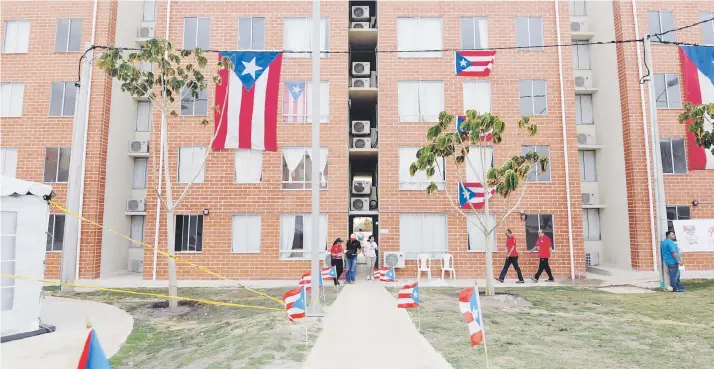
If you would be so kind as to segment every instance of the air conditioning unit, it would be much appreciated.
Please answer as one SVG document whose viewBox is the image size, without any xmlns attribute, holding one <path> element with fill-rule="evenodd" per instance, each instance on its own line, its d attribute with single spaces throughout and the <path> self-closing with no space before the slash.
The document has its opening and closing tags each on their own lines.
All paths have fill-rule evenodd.
<svg viewBox="0 0 714 369">
<path fill-rule="evenodd" d="M 575 70 L 574 75 L 575 73 L 574 83 L 575 81 L 575 89 L 584 90 L 589 90 L 593 88 L 592 78 L 592 74 L 590 70 Z"/>
<path fill-rule="evenodd" d="M 355 77 L 369 77 L 370 75 L 370 63 L 368 62 L 353 62 L 352 65 L 352 76 Z"/>
<path fill-rule="evenodd" d="M 589 32 L 588 22 L 586 17 L 579 17 L 578 19 L 574 20 L 573 19 L 570 23 L 571 32 L 576 33 L 582 33 Z"/>
<path fill-rule="evenodd" d="M 371 144 L 371 138 L 365 137 L 353 137 L 353 148 L 362 149 L 368 149 L 372 147 Z"/>
<path fill-rule="evenodd" d="M 577 135 L 578 144 L 581 145 L 593 145 L 596 143 L 592 134 L 584 133 L 582 133 Z"/>
<path fill-rule="evenodd" d="M 373 186 L 371 189 L 370 196 L 369 210 L 376 210 L 378 209 L 377 192 L 377 187 Z"/>
<path fill-rule="evenodd" d="M 145 200 L 146 199 L 130 198 L 126 200 L 126 212 L 146 212 L 146 207 Z"/>
<path fill-rule="evenodd" d="M 351 122 L 352 130 L 352 134 L 355 135 L 370 135 L 371 131 L 371 126 L 370 121 L 364 121 L 360 120 L 358 121 L 353 121 Z"/>
<path fill-rule="evenodd" d="M 591 193 L 581 193 L 581 196 L 582 204 L 586 205 L 590 205 L 594 203 L 595 203 L 595 194 Z"/>
<path fill-rule="evenodd" d="M 599 264 L 599 253 L 597 252 L 588 252 L 590 253 L 586 253 L 586 266 L 598 266 Z"/>
<path fill-rule="evenodd" d="M 369 88 L 371 84 L 370 83 L 370 78 L 352 78 L 351 83 L 351 87 L 360 88 Z"/>
<path fill-rule="evenodd" d="M 352 22 L 351 24 L 351 28 L 354 29 L 366 29 L 370 28 L 370 26 L 369 22 Z"/>
<path fill-rule="evenodd" d="M 149 147 L 149 141 L 147 140 L 133 140 L 129 142 L 129 147 L 128 149 L 130 154 L 133 154 L 148 153 Z"/>
<path fill-rule="evenodd" d="M 352 193 L 360 195 L 368 195 L 371 193 L 372 185 L 372 176 L 369 174 L 355 174 L 352 180 Z"/>
<path fill-rule="evenodd" d="M 351 200 L 351 205 L 350 207 L 352 211 L 365 211 L 369 210 L 369 197 L 352 197 Z"/>
<path fill-rule="evenodd" d="M 153 22 L 146 22 L 141 24 L 141 25 L 137 30 L 137 38 L 142 39 L 148 39 L 155 38 L 155 23 Z"/>
<path fill-rule="evenodd" d="M 133 259 L 129 261 L 129 271 L 135 273 L 141 273 L 143 270 L 143 260 Z"/>
<path fill-rule="evenodd" d="M 396 268 L 405 268 L 405 258 L 404 253 L 400 252 L 384 252 L 384 265 Z"/>
<path fill-rule="evenodd" d="M 369 6 L 352 6 L 351 9 L 352 20 L 355 21 L 370 21 Z"/>
</svg>

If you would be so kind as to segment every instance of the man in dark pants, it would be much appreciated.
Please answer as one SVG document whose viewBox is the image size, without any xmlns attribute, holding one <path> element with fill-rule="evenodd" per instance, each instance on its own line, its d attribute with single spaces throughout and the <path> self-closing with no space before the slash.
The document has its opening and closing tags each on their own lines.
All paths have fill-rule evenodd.
<svg viewBox="0 0 714 369">
<path fill-rule="evenodd" d="M 674 292 L 685 292 L 685 291 L 680 282 L 680 274 L 679 267 L 682 265 L 680 252 L 675 241 L 676 237 L 674 231 L 667 231 L 665 240 L 660 243 L 662 258 L 667 267 L 669 273 L 670 285 Z"/>
<path fill-rule="evenodd" d="M 551 254 L 552 245 L 552 241 L 548 236 L 544 234 L 542 230 L 539 230 L 538 235 L 538 239 L 534 248 L 531 252 L 537 252 L 540 259 L 538 271 L 533 278 L 531 278 L 533 282 L 537 283 L 542 272 L 545 271 L 549 278 L 546 282 L 554 282 L 554 278 L 553 278 L 549 264 L 549 258 Z"/>
<path fill-rule="evenodd" d="M 511 229 L 507 229 L 506 232 L 507 240 L 506 244 L 507 250 L 506 260 L 503 268 L 498 279 L 499 282 L 503 283 L 506 275 L 511 264 L 512 264 L 517 273 L 518 279 L 517 283 L 521 284 L 525 282 L 524 281 L 520 268 L 518 264 L 518 254 L 516 250 L 516 240 L 512 233 Z"/>
</svg>

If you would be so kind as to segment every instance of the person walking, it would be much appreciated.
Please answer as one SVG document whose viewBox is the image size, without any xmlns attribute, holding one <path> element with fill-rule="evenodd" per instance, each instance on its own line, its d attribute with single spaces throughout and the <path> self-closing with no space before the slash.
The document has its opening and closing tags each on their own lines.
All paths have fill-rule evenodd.
<svg viewBox="0 0 714 369">
<path fill-rule="evenodd" d="M 518 253 L 516 249 L 516 240 L 512 233 L 511 229 L 507 229 L 506 232 L 507 240 L 506 244 L 507 250 L 506 260 L 502 270 L 499 277 L 496 281 L 503 283 L 506 275 L 510 266 L 512 265 L 517 273 L 518 279 L 517 283 L 521 284 L 525 282 L 524 281 L 521 270 L 518 264 Z"/>
<path fill-rule="evenodd" d="M 367 280 L 373 280 L 373 271 L 375 267 L 376 255 L 377 257 L 376 251 L 378 250 L 378 246 L 373 235 L 370 235 L 365 245 L 364 250 L 364 254 L 366 259 L 367 271 Z"/>
<path fill-rule="evenodd" d="M 344 240 L 338 237 L 333 243 L 331 250 L 331 265 L 336 268 L 336 276 L 333 281 L 335 286 L 340 285 L 339 279 L 343 272 L 344 264 L 343 258 L 344 252 L 343 244 Z"/>
<path fill-rule="evenodd" d="M 668 269 L 670 282 L 673 292 L 685 292 L 685 291 L 680 282 L 680 266 L 682 265 L 680 253 L 677 243 L 675 241 L 676 237 L 674 231 L 666 231 L 666 238 L 660 243 L 662 258 Z"/>
<path fill-rule="evenodd" d="M 542 230 L 538 230 L 538 239 L 535 246 L 531 252 L 538 252 L 539 260 L 539 267 L 534 277 L 531 278 L 533 282 L 537 283 L 542 272 L 545 271 L 549 278 L 546 282 L 554 282 L 554 278 L 553 278 L 549 264 L 549 259 L 551 255 L 552 243 L 551 238 L 544 234 Z"/>
<path fill-rule="evenodd" d="M 357 239 L 355 234 L 351 234 L 350 239 L 347 245 L 346 256 L 346 283 L 351 284 L 355 282 L 357 261 L 357 256 L 362 248 L 360 243 Z"/>
</svg>

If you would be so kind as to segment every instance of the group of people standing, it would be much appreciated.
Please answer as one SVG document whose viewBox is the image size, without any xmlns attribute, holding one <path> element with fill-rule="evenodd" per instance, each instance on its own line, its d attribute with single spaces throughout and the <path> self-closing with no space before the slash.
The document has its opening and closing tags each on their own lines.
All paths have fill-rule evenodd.
<svg viewBox="0 0 714 369">
<path fill-rule="evenodd" d="M 339 285 L 339 278 L 345 270 L 345 284 L 353 284 L 356 280 L 356 273 L 357 257 L 361 252 L 365 257 L 368 270 L 372 270 L 375 265 L 379 248 L 375 240 L 374 236 L 369 236 L 363 247 L 362 242 L 358 240 L 356 234 L 351 234 L 350 239 L 347 243 L 346 249 L 343 245 L 344 239 L 340 238 L 335 239 L 330 251 L 331 255 L 331 265 L 336 267 L 336 277 L 334 280 L 334 285 Z M 368 280 L 372 279 L 372 273 L 368 273 Z"/>
<path fill-rule="evenodd" d="M 552 240 L 544 232 L 539 230 L 538 237 L 534 248 L 530 252 L 537 252 L 539 259 L 539 266 L 537 272 L 531 279 L 536 284 L 544 270 L 548 276 L 547 282 L 555 282 L 549 264 L 549 259 L 551 255 L 552 245 Z M 510 229 L 506 229 L 507 240 L 506 245 L 507 251 L 505 264 L 499 276 L 496 280 L 502 283 L 511 265 L 513 265 L 518 277 L 518 284 L 524 283 L 522 272 L 518 264 L 517 242 Z"/>
</svg>

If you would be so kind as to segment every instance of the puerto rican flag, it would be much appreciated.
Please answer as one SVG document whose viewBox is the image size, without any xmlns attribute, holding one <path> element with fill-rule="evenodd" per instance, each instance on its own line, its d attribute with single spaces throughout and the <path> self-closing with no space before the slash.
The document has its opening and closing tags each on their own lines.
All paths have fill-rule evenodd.
<svg viewBox="0 0 714 369">
<path fill-rule="evenodd" d="M 299 282 L 299 286 L 305 286 L 307 291 L 310 291 L 312 283 L 311 282 L 311 272 L 306 272 L 308 273 L 304 273 L 301 277 L 301 279 Z M 322 273 L 321 271 L 319 282 L 319 287 L 323 287 L 323 282 Z"/>
<path fill-rule="evenodd" d="M 223 51 L 219 53 L 219 61 L 224 57 L 230 58 L 234 66 L 234 70 L 224 69 L 218 72 L 222 79 L 222 83 L 216 85 L 216 92 L 215 101 L 218 108 L 214 113 L 216 137 L 212 145 L 213 149 L 233 148 L 272 151 L 277 151 L 277 114 L 282 56 L 281 52 L 255 51 Z"/>
<path fill-rule="evenodd" d="M 322 269 L 321 274 L 322 279 L 325 280 L 334 280 L 336 277 L 336 268 L 337 267 L 333 266 L 331 267 L 327 267 Z"/>
<path fill-rule="evenodd" d="M 685 100 L 694 104 L 705 104 L 714 102 L 714 47 L 696 46 L 680 46 L 679 49 L 682 61 L 682 65 L 684 84 Z M 694 133 L 688 132 L 688 164 L 689 170 L 697 170 L 714 169 L 714 155 L 711 151 L 696 145 Z M 711 121 L 705 121 L 703 129 L 707 131 L 712 131 L 712 126 Z"/>
<path fill-rule="evenodd" d="M 384 276 L 385 272 L 391 269 L 391 267 L 387 266 L 383 266 L 373 272 L 373 278 L 381 280 L 382 277 Z"/>
<path fill-rule="evenodd" d="M 455 72 L 457 76 L 466 76 L 485 77 L 489 76 L 492 69 L 494 67 L 496 52 L 495 50 L 485 50 L 481 51 L 455 51 Z"/>
<path fill-rule="evenodd" d="M 457 116 L 456 128 L 457 132 L 461 133 L 462 132 L 462 128 L 461 127 L 462 123 L 466 121 L 466 116 L 464 115 L 461 115 Z M 494 138 L 492 132 L 489 132 L 484 135 L 481 135 L 480 138 L 481 141 L 490 141 Z"/>
<path fill-rule="evenodd" d="M 482 209 L 484 206 L 485 196 L 485 192 L 482 184 L 477 182 L 465 182 L 463 183 L 459 183 L 458 190 L 459 206 L 463 209 L 469 209 L 473 206 L 474 209 Z M 490 198 L 495 194 L 495 189 L 491 189 L 487 197 Z"/>
<path fill-rule="evenodd" d="M 404 285 L 400 290 L 398 295 L 397 308 L 414 308 L 418 307 L 420 302 L 419 295 L 419 287 L 418 282 L 412 284 Z"/>
<path fill-rule="evenodd" d="M 110 364 L 100 344 L 96 333 L 94 329 L 91 329 L 88 334 L 78 365 L 77 369 L 111 369 Z"/>
<path fill-rule="evenodd" d="M 385 282 L 392 282 L 396 281 L 395 269 L 392 267 L 388 267 L 380 277 L 380 281 Z"/>
<path fill-rule="evenodd" d="M 288 317 L 290 321 L 294 321 L 295 319 L 304 318 L 305 316 L 306 307 L 305 290 L 304 286 L 302 286 L 286 292 L 283 296 L 283 299 Z"/>
<path fill-rule="evenodd" d="M 459 295 L 459 307 L 468 325 L 470 338 L 471 346 L 479 345 L 485 338 L 485 333 L 480 306 L 479 292 L 475 286 L 461 291 Z"/>
<path fill-rule="evenodd" d="M 311 121 L 312 101 L 311 99 L 312 95 L 312 84 L 305 81 L 286 81 L 284 85 L 283 96 L 283 122 L 288 123 L 298 123 L 309 122 Z"/>
</svg>

